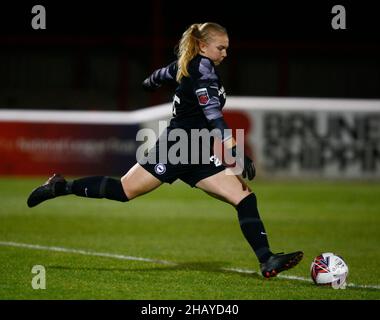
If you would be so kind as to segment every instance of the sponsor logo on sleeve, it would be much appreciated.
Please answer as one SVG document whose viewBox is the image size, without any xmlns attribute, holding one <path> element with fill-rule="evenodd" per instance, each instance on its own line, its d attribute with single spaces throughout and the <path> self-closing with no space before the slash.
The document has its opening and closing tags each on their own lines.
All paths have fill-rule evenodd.
<svg viewBox="0 0 380 320">
<path fill-rule="evenodd" d="M 201 88 L 197 90 L 196 89 L 196 94 L 198 99 L 199 105 L 203 106 L 208 104 L 207 103 L 209 102 L 209 98 L 207 90 L 207 88 Z"/>
</svg>

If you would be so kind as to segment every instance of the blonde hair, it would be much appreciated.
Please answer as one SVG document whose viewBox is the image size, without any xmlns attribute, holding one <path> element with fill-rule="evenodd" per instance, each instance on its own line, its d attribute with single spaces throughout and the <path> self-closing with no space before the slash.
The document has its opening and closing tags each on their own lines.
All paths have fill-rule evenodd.
<svg viewBox="0 0 380 320">
<path fill-rule="evenodd" d="M 227 34 L 226 29 L 220 25 L 216 23 L 211 22 L 201 23 L 192 24 L 183 34 L 180 40 L 177 48 L 178 66 L 178 70 L 176 78 L 178 83 L 184 77 L 188 77 L 189 75 L 187 67 L 189 62 L 200 52 L 199 42 L 209 42 L 212 37 L 215 33 Z"/>
</svg>

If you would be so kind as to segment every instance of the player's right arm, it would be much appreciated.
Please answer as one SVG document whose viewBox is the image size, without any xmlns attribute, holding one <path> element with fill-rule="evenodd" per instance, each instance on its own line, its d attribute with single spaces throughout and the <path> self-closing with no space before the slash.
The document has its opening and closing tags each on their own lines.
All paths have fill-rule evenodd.
<svg viewBox="0 0 380 320">
<path fill-rule="evenodd" d="M 178 68 L 177 65 L 177 61 L 173 61 L 173 62 L 168 65 L 168 66 L 155 70 L 149 77 L 144 80 L 142 84 L 143 88 L 149 91 L 153 91 L 159 88 L 163 83 L 170 82 L 175 82 L 176 80 L 176 76 Z"/>
</svg>

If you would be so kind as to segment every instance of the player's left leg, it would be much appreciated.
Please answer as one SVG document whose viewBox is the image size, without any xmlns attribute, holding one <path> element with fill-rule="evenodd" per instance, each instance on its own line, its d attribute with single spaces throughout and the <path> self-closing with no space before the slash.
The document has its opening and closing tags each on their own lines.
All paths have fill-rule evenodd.
<svg viewBox="0 0 380 320">
<path fill-rule="evenodd" d="M 203 179 L 196 184 L 196 187 L 201 189 L 208 193 L 233 205 L 237 211 L 241 229 L 246 239 L 251 246 L 260 262 L 266 261 L 272 254 L 270 250 L 266 232 L 257 208 L 257 202 L 255 194 L 251 192 L 247 186 L 236 176 L 226 174 L 226 170 Z"/>
<path fill-rule="evenodd" d="M 226 174 L 226 170 L 210 176 L 199 181 L 195 186 L 215 197 L 231 204 L 236 208 L 241 229 L 243 234 L 255 253 L 260 263 L 261 271 L 264 277 L 270 277 L 275 276 L 280 272 L 288 269 L 296 265 L 302 259 L 303 253 L 299 251 L 287 254 L 273 254 L 270 249 L 266 232 L 258 211 L 257 204 L 257 200 L 255 195 L 249 188 L 242 179 L 237 176 Z"/>
</svg>

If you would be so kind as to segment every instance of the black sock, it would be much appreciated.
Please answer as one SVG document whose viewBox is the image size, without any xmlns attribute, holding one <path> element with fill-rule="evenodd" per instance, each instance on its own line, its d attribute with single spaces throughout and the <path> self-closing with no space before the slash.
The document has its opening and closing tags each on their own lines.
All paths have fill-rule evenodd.
<svg viewBox="0 0 380 320">
<path fill-rule="evenodd" d="M 82 178 L 64 183 L 58 182 L 55 187 L 56 195 L 61 195 L 74 194 L 78 196 L 92 198 L 105 198 L 119 201 L 124 202 L 129 201 L 124 191 L 120 180 L 105 176 L 93 176 L 89 177 Z"/>
<path fill-rule="evenodd" d="M 255 195 L 256 194 L 252 193 L 244 198 L 236 207 L 238 214 L 239 221 L 241 229 L 246 239 L 249 243 L 256 255 L 260 263 L 264 262 L 273 254 L 270 250 L 268 241 L 264 226 L 259 214 L 257 207 L 257 200 Z"/>
</svg>

